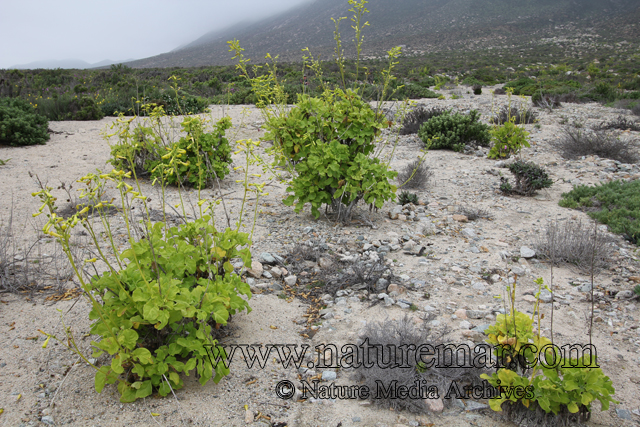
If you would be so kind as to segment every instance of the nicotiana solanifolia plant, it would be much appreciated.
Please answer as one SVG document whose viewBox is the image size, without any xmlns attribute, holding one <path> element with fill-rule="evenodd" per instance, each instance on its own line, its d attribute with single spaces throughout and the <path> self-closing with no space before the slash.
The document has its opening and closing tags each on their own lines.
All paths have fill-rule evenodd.
<svg viewBox="0 0 640 427">
<path fill-rule="evenodd" d="M 43 202 L 37 215 L 46 212 L 48 219 L 43 231 L 58 240 L 68 257 L 91 308 L 91 333 L 97 337 L 91 344 L 94 355 L 88 356 L 75 340 L 70 328 L 65 328 L 65 338 L 43 332 L 50 338 L 56 339 L 96 369 L 95 388 L 100 393 L 107 384 L 117 383 L 122 402 L 130 402 L 156 392 L 163 396 L 184 385 L 181 374 L 190 375 L 194 370 L 202 385 L 212 379 L 216 382 L 229 373 L 228 366 L 210 361 L 226 357 L 215 336 L 215 330 L 226 324 L 234 314 L 249 310 L 250 288 L 241 278 L 232 264 L 241 260 L 245 267 L 251 266 L 250 235 L 240 231 L 243 215 L 232 228 L 226 209 L 227 228 L 217 226 L 214 219 L 215 208 L 222 200 L 209 201 L 203 198 L 198 185 L 197 202 L 191 205 L 193 215 L 188 215 L 182 189 L 178 187 L 180 202 L 177 206 L 178 225 L 171 225 L 167 219 L 166 186 L 173 174 L 180 175 L 187 149 L 200 154 L 207 139 L 190 130 L 202 128 L 195 117 L 185 117 L 182 124 L 189 147 L 167 150 L 153 182 L 161 187 L 162 221 L 153 222 L 149 198 L 143 192 L 135 167 L 135 149 L 119 153 L 124 168 L 105 173 L 88 174 L 78 181 L 85 186 L 80 198 L 86 201 L 72 217 L 64 218 L 58 215 L 52 188 L 44 186 L 33 194 Z M 115 122 L 113 133 L 106 135 L 132 144 L 141 134 L 153 139 L 171 138 L 162 126 L 165 116 L 157 109 L 147 123 L 134 124 L 135 120 L 120 118 Z M 95 257 L 78 264 L 71 254 L 73 228 L 80 224 L 92 239 Z M 123 249 L 119 244 L 111 214 L 115 208 L 124 223 L 127 243 Z M 192 171 L 200 182 L 206 178 L 210 165 L 196 155 Z M 251 184 L 247 174 L 243 183 L 245 192 L 262 193 L 262 186 Z M 224 132 L 228 119 L 224 119 L 214 126 L 215 132 Z M 105 197 L 108 185 L 119 194 L 116 198 Z M 106 363 L 92 363 L 89 357 L 98 358 L 107 355 Z M 88 266 L 93 266 L 94 275 L 87 275 Z M 134 208 L 143 215 L 134 216 Z"/>
</svg>

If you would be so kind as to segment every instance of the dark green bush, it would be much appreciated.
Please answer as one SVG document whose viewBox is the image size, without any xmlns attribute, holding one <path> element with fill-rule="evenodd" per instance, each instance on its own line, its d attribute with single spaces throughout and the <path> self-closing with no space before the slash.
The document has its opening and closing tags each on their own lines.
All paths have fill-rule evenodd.
<svg viewBox="0 0 640 427">
<path fill-rule="evenodd" d="M 24 100 L 16 98 L 0 98 L 0 144 L 4 144 L 12 146 L 21 146 L 43 144 L 49 139 L 48 128 L 48 120 L 43 116 L 36 114 L 34 107 Z"/>
<path fill-rule="evenodd" d="M 510 163 L 507 167 L 514 176 L 516 185 L 512 185 L 505 177 L 501 177 L 501 181 L 500 190 L 508 194 L 518 194 L 526 196 L 534 195 L 537 191 L 544 188 L 548 188 L 552 185 L 552 181 L 543 167 L 539 166 L 532 162 L 527 162 L 520 160 Z"/>
<path fill-rule="evenodd" d="M 418 198 L 417 194 L 405 191 L 403 191 L 399 194 L 398 199 L 398 203 L 403 206 L 410 203 L 416 205 L 418 204 Z"/>
<path fill-rule="evenodd" d="M 490 141 L 489 126 L 480 122 L 479 119 L 480 115 L 476 110 L 472 110 L 469 115 L 457 113 L 453 114 L 448 111 L 430 119 L 421 126 L 418 135 L 429 149 L 451 149 L 455 151 L 462 151 L 466 145 L 489 146 Z"/>
<path fill-rule="evenodd" d="M 590 216 L 600 222 L 607 225 L 612 232 L 621 234 L 628 240 L 635 244 L 640 244 L 640 180 L 635 180 L 630 182 L 614 181 L 601 185 L 591 186 L 583 185 L 575 186 L 573 190 L 567 193 L 563 193 L 559 205 L 563 207 L 584 210 Z"/>
</svg>

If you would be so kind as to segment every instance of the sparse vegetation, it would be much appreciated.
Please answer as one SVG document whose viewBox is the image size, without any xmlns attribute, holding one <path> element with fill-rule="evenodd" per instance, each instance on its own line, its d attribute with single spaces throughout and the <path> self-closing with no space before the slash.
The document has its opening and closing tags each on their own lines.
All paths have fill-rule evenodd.
<svg viewBox="0 0 640 427">
<path fill-rule="evenodd" d="M 555 147 L 559 150 L 564 158 L 570 159 L 574 159 L 590 155 L 597 155 L 598 157 L 616 160 L 626 163 L 634 163 L 638 161 L 638 142 L 627 139 L 623 140 L 611 134 L 600 131 L 590 132 L 570 127 L 566 127 L 560 140 L 554 143 Z"/>
<path fill-rule="evenodd" d="M 537 122 L 537 114 L 533 110 L 519 107 L 514 105 L 510 107 L 503 106 L 497 114 L 490 119 L 490 123 L 501 125 L 510 121 L 515 124 L 532 124 Z"/>
<path fill-rule="evenodd" d="M 628 119 L 628 118 L 620 114 L 616 119 L 613 119 L 607 122 L 603 122 L 599 125 L 593 129 L 597 131 L 614 130 L 623 130 L 621 131 L 629 130 L 637 132 L 640 132 L 640 123 L 636 121 Z"/>
</svg>

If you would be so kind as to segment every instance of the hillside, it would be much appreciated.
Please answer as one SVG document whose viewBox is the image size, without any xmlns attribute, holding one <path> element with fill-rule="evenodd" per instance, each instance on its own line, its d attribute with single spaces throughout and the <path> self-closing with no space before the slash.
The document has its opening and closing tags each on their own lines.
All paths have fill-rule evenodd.
<svg viewBox="0 0 640 427">
<path fill-rule="evenodd" d="M 395 45 L 403 45 L 405 53 L 416 55 L 447 50 L 474 50 L 503 45 L 510 47 L 526 46 L 539 40 L 556 37 L 574 39 L 587 35 L 601 42 L 636 41 L 640 35 L 640 6 L 633 0 L 598 1 L 594 0 L 539 0 L 524 2 L 509 0 L 373 0 L 366 5 L 370 12 L 364 17 L 371 25 L 364 30 L 365 39 L 364 56 L 377 56 Z M 314 55 L 321 54 L 322 59 L 330 57 L 334 48 L 333 33 L 335 28 L 331 18 L 348 17 L 353 16 L 344 0 L 319 0 L 256 23 L 244 23 L 222 30 L 213 31 L 178 50 L 152 57 L 130 62 L 129 66 L 139 68 L 162 67 L 186 67 L 210 65 L 225 65 L 233 63 L 226 41 L 238 38 L 245 51 L 245 56 L 253 59 L 262 58 L 268 53 L 279 54 L 281 60 L 300 61 L 300 50 L 308 46 Z M 350 20 L 343 20 L 340 26 L 347 55 L 352 54 Z"/>
</svg>

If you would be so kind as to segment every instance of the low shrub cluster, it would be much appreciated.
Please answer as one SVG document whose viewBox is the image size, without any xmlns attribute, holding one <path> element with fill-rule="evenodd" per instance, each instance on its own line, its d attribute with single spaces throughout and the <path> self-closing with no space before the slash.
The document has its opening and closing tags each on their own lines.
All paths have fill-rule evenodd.
<svg viewBox="0 0 640 427">
<path fill-rule="evenodd" d="M 17 98 L 0 98 L 0 144 L 15 146 L 22 146 L 44 144 L 49 140 L 48 127 L 48 122 L 46 118 L 37 114 L 34 107 L 24 100 Z"/>
<path fill-rule="evenodd" d="M 552 181 L 544 168 L 532 162 L 518 160 L 507 165 L 507 167 L 514 176 L 516 182 L 512 185 L 507 178 L 501 176 L 501 181 L 500 190 L 507 194 L 517 194 L 525 196 L 531 196 L 541 189 L 551 187 Z"/>
<path fill-rule="evenodd" d="M 635 244 L 640 244 L 640 180 L 630 181 L 631 182 L 613 181 L 605 184 L 593 186 L 581 185 L 575 186 L 573 190 L 567 193 L 563 193 L 559 206 L 586 211 L 588 215 L 600 222 L 607 225 L 612 232 L 623 235 L 626 239 Z"/>
<path fill-rule="evenodd" d="M 637 151 L 638 145 L 636 141 L 630 140 L 622 140 L 612 135 L 601 131 L 591 132 L 585 132 L 579 129 L 568 127 L 564 129 L 564 134 L 554 145 L 561 153 L 562 157 L 569 159 L 574 159 L 590 155 L 597 155 L 598 157 L 611 159 L 620 161 L 624 163 L 636 163 L 639 159 Z"/>
<path fill-rule="evenodd" d="M 426 108 L 423 106 L 419 106 L 407 113 L 402 123 L 402 126 L 400 130 L 400 135 L 417 134 L 423 123 L 434 117 L 444 114 L 450 110 L 443 107 L 434 107 Z"/>
<path fill-rule="evenodd" d="M 479 121 L 480 115 L 476 110 L 472 110 L 470 114 L 452 113 L 447 111 L 430 119 L 420 127 L 418 134 L 428 149 L 450 149 L 456 151 L 462 151 L 466 145 L 488 146 L 490 141 L 489 127 L 485 124 Z"/>
<path fill-rule="evenodd" d="M 399 204 L 403 206 L 407 204 L 419 205 L 418 204 L 418 200 L 419 202 L 418 196 L 414 193 L 409 192 L 405 191 L 403 191 L 399 194 L 398 199 L 398 204 Z"/>
</svg>

